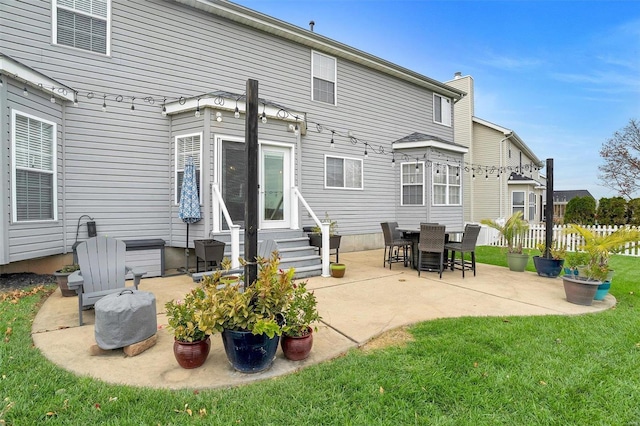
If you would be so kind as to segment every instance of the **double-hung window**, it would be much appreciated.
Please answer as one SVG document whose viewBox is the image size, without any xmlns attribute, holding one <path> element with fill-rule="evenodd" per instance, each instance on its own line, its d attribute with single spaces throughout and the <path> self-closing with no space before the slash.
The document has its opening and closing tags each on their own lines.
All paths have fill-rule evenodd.
<svg viewBox="0 0 640 426">
<path fill-rule="evenodd" d="M 536 212 L 536 194 L 533 192 L 529 192 L 529 213 L 528 220 L 532 222 L 535 218 Z"/>
<path fill-rule="evenodd" d="M 412 162 L 410 163 L 402 163 L 401 184 L 401 205 L 424 205 L 424 162 Z"/>
<path fill-rule="evenodd" d="M 325 187 L 330 188 L 359 189 L 363 189 L 363 163 L 361 159 L 357 159 L 338 157 L 325 156 Z"/>
<path fill-rule="evenodd" d="M 334 105 L 336 104 L 336 82 L 337 78 L 336 71 L 336 59 L 317 52 L 312 52 L 312 100 L 324 102 Z"/>
<path fill-rule="evenodd" d="M 189 134 L 175 137 L 176 153 L 175 178 L 176 187 L 175 188 L 175 201 L 177 205 L 180 201 L 180 198 L 183 178 L 184 176 L 184 168 L 188 158 L 192 156 L 195 166 L 196 180 L 198 188 L 198 194 L 201 200 L 201 171 L 202 143 L 201 145 L 202 135 L 200 132 L 195 134 Z"/>
<path fill-rule="evenodd" d="M 13 200 L 13 220 L 16 222 L 46 220 L 57 220 L 56 167 L 56 124 L 16 111 L 12 111 L 12 144 Z"/>
<path fill-rule="evenodd" d="M 53 0 L 52 12 L 53 16 L 53 39 L 55 44 L 63 45 L 106 55 L 110 54 L 110 0 Z"/>
<path fill-rule="evenodd" d="M 519 211 L 522 212 L 523 217 L 525 213 L 525 192 L 523 191 L 513 191 L 512 194 L 512 214 L 514 214 Z"/>
<path fill-rule="evenodd" d="M 433 201 L 434 205 L 461 205 L 461 186 L 460 167 L 452 165 L 432 163 L 433 194 Z"/>
<path fill-rule="evenodd" d="M 433 96 L 433 121 L 440 124 L 451 126 L 451 99 L 435 94 Z"/>
</svg>

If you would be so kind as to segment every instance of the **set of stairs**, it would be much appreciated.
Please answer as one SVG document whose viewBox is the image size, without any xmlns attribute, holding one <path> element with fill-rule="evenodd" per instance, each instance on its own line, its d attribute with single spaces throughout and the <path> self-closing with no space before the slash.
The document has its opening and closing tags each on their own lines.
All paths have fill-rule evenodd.
<svg viewBox="0 0 640 426">
<path fill-rule="evenodd" d="M 304 278 L 321 275 L 322 268 L 321 259 L 316 248 L 309 245 L 309 239 L 306 233 L 301 230 L 282 230 L 260 230 L 258 233 L 258 242 L 266 240 L 273 240 L 276 242 L 278 251 L 280 256 L 280 267 L 284 270 L 291 268 L 295 268 L 295 278 L 299 279 Z M 216 240 L 225 242 L 225 257 L 231 259 L 231 250 L 230 233 L 224 233 L 216 234 L 212 233 L 210 237 Z M 241 230 L 240 237 L 240 248 L 239 246 L 240 257 L 244 258 L 244 232 Z"/>
</svg>

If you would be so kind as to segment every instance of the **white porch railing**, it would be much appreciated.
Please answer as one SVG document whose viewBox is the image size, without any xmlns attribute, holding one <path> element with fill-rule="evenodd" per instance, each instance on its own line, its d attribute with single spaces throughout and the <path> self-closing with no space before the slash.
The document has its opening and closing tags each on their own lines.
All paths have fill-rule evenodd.
<svg viewBox="0 0 640 426">
<path fill-rule="evenodd" d="M 236 269 L 240 267 L 239 256 L 239 249 L 240 241 L 239 237 L 240 229 L 240 225 L 234 225 L 220 191 L 219 187 L 217 183 L 212 183 L 212 194 L 213 232 L 217 233 L 221 232 L 222 225 L 221 222 L 221 212 L 224 217 L 230 229 L 231 241 L 231 268 Z"/>
<path fill-rule="evenodd" d="M 322 241 L 322 247 L 321 251 L 322 255 L 322 271 L 321 275 L 324 277 L 330 277 L 330 256 L 329 258 L 330 250 L 329 251 L 330 243 L 330 221 L 320 221 L 300 192 L 298 187 L 294 186 L 292 189 L 292 221 L 292 228 L 297 229 L 299 228 L 298 218 L 299 216 L 298 205 L 298 201 L 303 205 L 316 224 L 321 229 Z"/>
<path fill-rule="evenodd" d="M 555 225 L 553 228 L 553 241 L 560 246 L 564 246 L 567 251 L 577 251 L 579 247 L 583 244 L 583 238 L 576 234 L 565 234 L 565 230 L 569 227 L 566 225 Z M 539 244 L 545 244 L 545 238 L 546 228 L 544 224 L 530 225 L 529 230 L 522 241 L 523 248 L 532 249 L 536 249 Z M 610 234 L 625 226 L 584 226 L 593 232 L 597 235 L 605 236 Z M 491 228 L 488 228 L 488 232 L 487 245 L 496 246 L 506 246 L 506 243 L 500 234 Z M 640 256 L 640 248 L 629 243 L 626 250 L 620 252 L 621 255 L 634 256 Z"/>
<path fill-rule="evenodd" d="M 292 187 L 291 196 L 292 201 L 291 206 L 291 229 L 299 229 L 299 202 L 303 205 L 316 224 L 321 229 L 322 237 L 322 270 L 321 275 L 324 277 L 330 277 L 330 249 L 330 230 L 329 232 L 330 225 L 329 221 L 320 221 L 300 192 L 297 186 Z M 213 221 L 212 232 L 217 233 L 222 232 L 221 214 L 223 215 L 230 229 L 231 235 L 231 261 L 233 269 L 240 267 L 239 259 L 240 231 L 240 226 L 233 223 L 220 191 L 218 183 L 211 183 L 212 197 L 212 205 Z"/>
</svg>

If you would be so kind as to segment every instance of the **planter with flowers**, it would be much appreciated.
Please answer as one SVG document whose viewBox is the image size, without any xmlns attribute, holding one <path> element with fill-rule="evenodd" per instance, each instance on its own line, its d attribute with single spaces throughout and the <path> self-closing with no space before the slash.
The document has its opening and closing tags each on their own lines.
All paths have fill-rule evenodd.
<svg viewBox="0 0 640 426">
<path fill-rule="evenodd" d="M 220 285 L 222 272 L 218 272 L 203 279 L 201 287 L 206 293 L 207 303 L 204 309 L 197 313 L 199 328 L 209 333 L 221 332 L 226 355 L 233 368 L 240 372 L 253 373 L 268 369 L 274 360 L 282 330 L 282 315 L 293 290 L 293 268 L 283 272 L 279 267 L 279 257 L 275 251 L 269 259 L 259 259 L 257 280 L 244 289 L 239 286 Z"/>
<path fill-rule="evenodd" d="M 208 302 L 207 295 L 203 288 L 199 287 L 194 289 L 185 296 L 183 300 L 178 300 L 170 301 L 165 304 L 166 313 L 169 325 L 174 334 L 174 341 L 173 350 L 177 361 L 180 366 L 188 369 L 200 367 L 207 359 L 211 345 L 209 333 L 199 326 L 198 320 L 200 312 L 205 309 Z"/>
<path fill-rule="evenodd" d="M 317 309 L 317 301 L 313 291 L 308 291 L 306 287 L 306 281 L 298 284 L 293 284 L 293 290 L 290 296 L 288 303 L 283 312 L 284 323 L 282 327 L 283 334 L 281 340 L 281 345 L 284 355 L 287 359 L 296 361 L 305 359 L 309 356 L 313 343 L 313 334 L 314 328 L 317 332 L 317 327 L 312 328 L 311 324 L 321 319 Z"/>
</svg>

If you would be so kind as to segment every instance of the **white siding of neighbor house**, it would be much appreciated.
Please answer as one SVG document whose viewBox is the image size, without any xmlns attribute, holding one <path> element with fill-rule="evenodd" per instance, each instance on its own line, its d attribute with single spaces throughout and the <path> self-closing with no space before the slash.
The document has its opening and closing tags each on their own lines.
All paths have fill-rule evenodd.
<svg viewBox="0 0 640 426">
<path fill-rule="evenodd" d="M 260 97 L 308 114 L 310 120 L 324 124 L 326 130 L 320 134 L 312 123 L 300 142 L 301 192 L 320 217 L 326 212 L 339 224 L 342 235 L 380 233 L 380 221 L 395 219 L 399 202 L 399 177 L 391 167 L 391 156 L 374 153 L 381 146 L 389 153 L 392 142 L 416 131 L 453 141 L 453 128 L 432 123 L 433 92 L 342 59 L 337 59 L 337 106 L 311 101 L 310 81 L 311 49 L 173 2 L 156 0 L 141 2 L 112 0 L 111 57 L 51 44 L 51 2 L 32 0 L 4 4 L 0 28 L 0 44 L 2 52 L 27 66 L 80 91 L 79 107 L 53 105 L 47 99 L 13 93 L 11 102 L 27 112 L 58 123 L 59 186 L 58 223 L 26 227 L 9 224 L 10 256 L 0 263 L 70 250 L 75 239 L 77 220 L 84 213 L 94 218 L 99 234 L 127 239 L 164 238 L 169 246 L 184 246 L 186 226 L 177 218 L 173 180 L 174 135 L 203 131 L 204 158 L 203 205 L 204 220 L 191 226 L 189 239 L 208 237 L 211 220 L 209 186 L 215 162 L 214 135 L 244 137 L 244 116 L 238 121 L 227 111 L 221 124 L 205 113 L 198 120 L 190 113 L 163 118 L 158 98 L 192 97 L 218 90 L 244 94 L 247 79 L 258 79 Z M 328 152 L 331 128 L 370 143 L 369 158 L 364 161 L 364 190 L 324 190 L 324 154 Z M 259 140 L 296 143 L 293 133 L 286 132 L 286 123 L 271 118 L 266 125 L 259 124 Z M 334 155 L 357 157 L 363 155 L 364 147 L 336 134 Z M 101 111 L 104 93 L 109 94 L 106 113 Z M 154 106 L 143 101 L 150 95 L 157 97 Z M 312 223 L 304 212 L 300 213 L 304 225 Z M 86 238 L 86 227 L 80 227 L 80 240 Z M 113 96 L 124 95 L 124 102 L 117 103 Z M 135 111 L 131 111 L 131 96 L 135 96 Z M 84 96 L 88 91 L 95 95 L 91 100 Z M 65 121 L 63 137 L 62 113 Z"/>
</svg>

